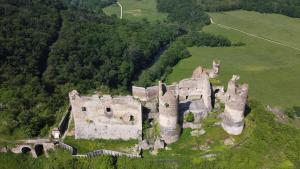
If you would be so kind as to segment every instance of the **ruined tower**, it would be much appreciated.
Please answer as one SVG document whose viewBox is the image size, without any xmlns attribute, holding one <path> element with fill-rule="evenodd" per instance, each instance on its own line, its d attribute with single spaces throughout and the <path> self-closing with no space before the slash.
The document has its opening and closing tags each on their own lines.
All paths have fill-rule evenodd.
<svg viewBox="0 0 300 169">
<path fill-rule="evenodd" d="M 159 82 L 159 116 L 160 134 L 163 140 L 168 144 L 176 142 L 179 138 L 180 131 L 180 127 L 178 123 L 178 95 L 176 92 L 175 88 L 173 89 L 168 89 L 166 85 Z"/>
<path fill-rule="evenodd" d="M 204 73 L 208 75 L 210 79 L 211 78 L 215 78 L 219 75 L 220 61 L 216 61 L 214 60 L 213 62 L 212 69 L 206 69 L 200 66 L 198 67 L 193 71 L 192 78 L 198 78 L 204 74 Z"/>
<path fill-rule="evenodd" d="M 209 77 L 211 78 L 215 78 L 219 75 L 220 61 L 217 61 L 213 60 L 213 65 L 212 70 L 213 71 L 209 72 Z"/>
<path fill-rule="evenodd" d="M 224 130 L 228 133 L 232 135 L 237 135 L 241 134 L 244 127 L 244 116 L 245 108 L 247 100 L 248 92 L 248 84 L 238 85 L 237 82 L 239 80 L 239 76 L 235 75 L 233 75 L 233 76 L 229 82 L 227 91 L 225 95 L 225 108 L 224 112 L 222 116 L 222 123 L 221 123 Z"/>
</svg>

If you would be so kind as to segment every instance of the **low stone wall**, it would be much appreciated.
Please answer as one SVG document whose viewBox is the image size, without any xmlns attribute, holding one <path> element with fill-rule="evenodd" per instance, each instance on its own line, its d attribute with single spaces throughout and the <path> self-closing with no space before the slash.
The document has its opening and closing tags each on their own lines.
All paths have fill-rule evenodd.
<svg viewBox="0 0 300 169">
<path fill-rule="evenodd" d="M 118 156 L 124 156 L 132 158 L 141 158 L 141 155 L 137 154 L 132 154 L 120 152 L 110 150 L 106 150 L 102 149 L 104 150 L 97 150 L 87 153 L 88 158 L 89 157 L 93 157 L 101 155 L 105 155 Z"/>
<path fill-rule="evenodd" d="M 76 155 L 77 153 L 77 149 L 69 145 L 62 142 L 57 142 L 56 145 L 60 148 L 64 149 L 70 152 L 72 156 L 73 155 Z"/>
<path fill-rule="evenodd" d="M 64 149 L 68 151 L 75 157 L 95 157 L 101 155 L 121 156 L 124 156 L 132 158 L 141 158 L 141 155 L 139 154 L 134 154 L 119 152 L 118 151 L 106 150 L 105 149 L 92 151 L 85 154 L 77 154 L 77 149 L 69 145 L 62 142 L 57 142 L 56 145 L 60 148 Z"/>
</svg>

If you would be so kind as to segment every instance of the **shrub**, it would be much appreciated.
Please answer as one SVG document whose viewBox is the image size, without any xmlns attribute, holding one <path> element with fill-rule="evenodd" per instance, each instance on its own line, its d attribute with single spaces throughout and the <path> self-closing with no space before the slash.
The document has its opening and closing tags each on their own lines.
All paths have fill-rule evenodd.
<svg viewBox="0 0 300 169">
<path fill-rule="evenodd" d="M 188 122 L 193 122 L 194 120 L 194 116 L 192 112 L 189 112 L 186 117 L 185 120 Z"/>
</svg>

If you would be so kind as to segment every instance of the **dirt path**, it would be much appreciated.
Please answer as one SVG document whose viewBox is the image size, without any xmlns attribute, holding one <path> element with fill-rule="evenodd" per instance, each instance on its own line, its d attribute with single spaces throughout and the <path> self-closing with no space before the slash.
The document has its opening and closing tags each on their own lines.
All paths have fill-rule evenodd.
<svg viewBox="0 0 300 169">
<path fill-rule="evenodd" d="M 286 47 L 296 50 L 300 51 L 300 48 L 297 48 L 284 43 L 279 41 L 265 38 L 254 34 L 243 31 L 239 29 L 228 26 L 221 24 L 215 23 L 211 17 L 210 19 L 211 23 L 217 26 L 225 29 L 229 29 L 234 30 L 247 35 L 251 37 L 252 37 L 264 40 L 269 42 L 275 44 Z"/>
<path fill-rule="evenodd" d="M 120 2 L 116 2 L 117 4 L 118 6 L 119 4 L 120 10 L 120 19 L 124 18 L 123 17 L 123 8 Z"/>
</svg>

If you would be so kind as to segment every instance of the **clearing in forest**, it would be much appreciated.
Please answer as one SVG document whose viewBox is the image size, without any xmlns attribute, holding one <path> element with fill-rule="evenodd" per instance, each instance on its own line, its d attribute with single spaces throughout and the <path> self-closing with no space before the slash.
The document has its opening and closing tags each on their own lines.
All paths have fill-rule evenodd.
<svg viewBox="0 0 300 169">
<path fill-rule="evenodd" d="M 161 21 L 167 18 L 167 14 L 158 12 L 156 6 L 156 0 L 118 0 L 118 2 L 122 5 L 123 9 L 123 19 L 136 20 L 140 20 L 144 18 L 146 18 L 150 21 L 154 21 L 159 20 Z M 111 6 L 104 8 L 104 12 L 108 15 L 112 15 L 114 14 L 120 17 L 120 7 L 116 4 L 111 5 Z"/>
</svg>

